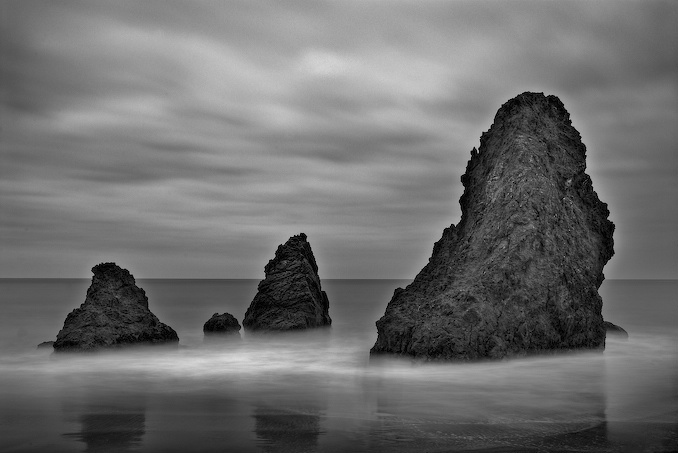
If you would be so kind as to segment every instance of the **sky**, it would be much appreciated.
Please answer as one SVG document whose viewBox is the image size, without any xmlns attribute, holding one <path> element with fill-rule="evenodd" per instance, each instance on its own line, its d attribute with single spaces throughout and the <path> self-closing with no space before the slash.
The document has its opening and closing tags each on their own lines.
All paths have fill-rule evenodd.
<svg viewBox="0 0 678 454">
<path fill-rule="evenodd" d="M 281 243 L 301 231 L 307 234 L 323 278 L 413 278 L 426 263 L 444 228 L 460 220 L 461 177 L 472 150 L 502 104 L 526 90 L 556 95 L 562 100 L 587 149 L 587 171 L 601 200 L 608 204 L 615 227 L 615 255 L 603 271 L 611 279 L 678 279 L 678 2 L 672 1 L 303 1 L 66 1 L 0 0 L 0 277 L 89 277 L 95 264 L 112 260 L 139 278 L 263 278 L 263 269 Z"/>
</svg>

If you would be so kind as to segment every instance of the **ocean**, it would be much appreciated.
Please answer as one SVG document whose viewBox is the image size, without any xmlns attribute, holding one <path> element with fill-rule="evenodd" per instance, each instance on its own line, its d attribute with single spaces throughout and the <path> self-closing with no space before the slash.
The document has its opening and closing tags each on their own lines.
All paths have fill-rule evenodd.
<svg viewBox="0 0 678 454">
<path fill-rule="evenodd" d="M 0 279 L 0 452 L 140 451 L 145 452 L 470 452 L 578 452 L 678 451 L 678 281 L 606 280 L 601 288 L 604 318 L 628 330 L 629 340 L 609 337 L 605 351 L 543 356 L 494 362 L 426 364 L 394 359 L 369 362 L 369 350 L 376 339 L 376 325 L 396 287 L 409 284 L 401 280 L 322 280 L 322 286 L 329 296 L 332 328 L 301 333 L 243 337 L 241 341 L 204 342 L 201 325 L 215 313 L 231 312 L 240 322 L 256 291 L 258 280 L 136 280 L 147 293 L 151 311 L 179 333 L 179 349 L 128 349 L 91 355 L 53 355 L 50 349 L 36 349 L 39 342 L 54 340 L 68 313 L 83 302 L 90 279 Z"/>
</svg>

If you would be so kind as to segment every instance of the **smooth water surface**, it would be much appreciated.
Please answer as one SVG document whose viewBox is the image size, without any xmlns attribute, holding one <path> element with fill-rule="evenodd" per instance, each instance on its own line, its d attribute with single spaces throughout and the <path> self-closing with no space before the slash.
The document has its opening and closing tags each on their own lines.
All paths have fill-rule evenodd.
<svg viewBox="0 0 678 454">
<path fill-rule="evenodd" d="M 676 281 L 606 281 L 601 289 L 605 318 L 630 332 L 630 340 L 608 339 L 605 353 L 585 353 L 467 364 L 416 364 L 401 360 L 369 362 L 369 350 L 376 339 L 375 321 L 381 316 L 395 288 L 408 281 L 323 280 L 330 302 L 333 328 L 273 336 L 245 336 L 238 342 L 203 342 L 202 325 L 213 313 L 231 312 L 240 322 L 256 290 L 256 280 L 137 280 L 147 292 L 150 310 L 179 333 L 181 347 L 177 350 L 137 349 L 90 355 L 55 355 L 35 348 L 39 342 L 54 339 L 68 312 L 83 303 L 89 280 L 0 280 L 0 451 L 326 451 L 678 451 L 678 318 Z"/>
</svg>

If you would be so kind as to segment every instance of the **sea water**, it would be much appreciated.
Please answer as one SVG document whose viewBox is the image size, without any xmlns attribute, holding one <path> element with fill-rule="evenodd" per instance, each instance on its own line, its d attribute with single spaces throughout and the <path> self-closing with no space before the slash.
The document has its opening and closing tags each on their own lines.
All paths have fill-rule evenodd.
<svg viewBox="0 0 678 454">
<path fill-rule="evenodd" d="M 376 340 L 375 322 L 383 313 L 394 289 L 409 282 L 394 280 L 324 280 L 333 324 L 329 329 L 270 336 L 243 335 L 241 341 L 204 341 L 201 325 L 215 313 L 231 312 L 240 321 L 256 292 L 257 280 L 136 280 L 148 295 L 150 309 L 180 335 L 179 349 L 128 349 L 91 355 L 53 355 L 50 349 L 35 349 L 40 342 L 54 339 L 67 314 L 83 302 L 90 280 L 64 280 L 0 279 L 0 451 L 143 451 L 186 452 L 319 451 L 323 452 L 412 451 L 678 451 L 678 281 L 606 281 L 601 288 L 604 318 L 627 329 L 630 339 L 608 338 L 605 351 L 477 363 L 419 364 L 404 360 L 369 361 L 369 350 Z"/>
</svg>

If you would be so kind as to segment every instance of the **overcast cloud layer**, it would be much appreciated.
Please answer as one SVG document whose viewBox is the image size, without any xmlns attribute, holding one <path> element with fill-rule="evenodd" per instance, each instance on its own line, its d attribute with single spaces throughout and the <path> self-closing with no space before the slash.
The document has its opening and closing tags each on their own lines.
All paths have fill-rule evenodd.
<svg viewBox="0 0 678 454">
<path fill-rule="evenodd" d="M 461 178 L 470 152 L 502 103 L 526 90 L 559 95 L 588 148 L 588 170 L 600 199 L 608 203 L 615 225 L 615 255 L 604 271 L 608 278 L 677 278 L 678 170 L 678 2 L 389 1 L 237 2 L 107 1 L 4 1 L 0 5 L 0 277 L 89 277 L 92 265 L 112 260 L 141 277 L 260 278 L 277 245 L 303 230 L 309 237 L 323 278 L 412 278 L 426 262 L 443 229 L 460 219 Z"/>
</svg>

